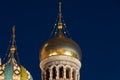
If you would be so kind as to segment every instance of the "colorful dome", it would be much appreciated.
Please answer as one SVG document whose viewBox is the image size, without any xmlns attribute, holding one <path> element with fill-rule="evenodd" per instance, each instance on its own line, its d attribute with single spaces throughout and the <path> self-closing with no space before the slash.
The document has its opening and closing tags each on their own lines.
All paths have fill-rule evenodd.
<svg viewBox="0 0 120 80">
<path fill-rule="evenodd" d="M 7 63 L 0 66 L 0 80 L 33 80 L 33 79 L 29 72 L 21 65 L 17 64 L 14 58 L 10 58 L 8 62 Z"/>
<path fill-rule="evenodd" d="M 0 60 L 0 80 L 33 80 L 32 76 L 31 75 L 22 65 L 18 64 L 16 60 L 15 59 L 14 55 L 17 51 L 16 52 L 17 48 L 16 50 L 16 45 L 15 41 L 16 43 L 15 38 L 15 27 L 12 28 L 13 35 L 12 33 L 12 38 L 11 43 L 12 41 L 9 51 L 9 58 L 7 62 L 8 63 L 2 64 Z"/>
</svg>

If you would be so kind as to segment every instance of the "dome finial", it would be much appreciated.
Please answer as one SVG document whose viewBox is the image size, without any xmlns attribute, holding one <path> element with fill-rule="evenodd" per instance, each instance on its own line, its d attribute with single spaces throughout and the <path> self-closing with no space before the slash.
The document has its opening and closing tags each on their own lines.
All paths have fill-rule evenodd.
<svg viewBox="0 0 120 80">
<path fill-rule="evenodd" d="M 15 26 L 13 26 L 12 29 L 12 43 L 10 49 L 10 57 L 13 58 L 14 58 L 14 54 L 16 49 L 15 44 Z"/>
<path fill-rule="evenodd" d="M 62 4 L 63 3 L 59 2 L 59 22 L 61 22 L 62 13 L 62 9 L 61 11 L 62 7 L 61 9 L 62 5 Z"/>
<path fill-rule="evenodd" d="M 59 15 L 58 28 L 58 29 L 62 29 L 62 7 L 61 9 L 62 5 L 62 2 L 59 2 L 59 14 L 57 15 Z"/>
</svg>

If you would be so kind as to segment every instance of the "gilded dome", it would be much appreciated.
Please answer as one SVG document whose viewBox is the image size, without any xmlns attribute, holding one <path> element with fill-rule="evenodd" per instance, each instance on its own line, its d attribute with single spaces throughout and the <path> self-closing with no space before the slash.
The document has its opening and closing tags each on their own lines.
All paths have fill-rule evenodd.
<svg viewBox="0 0 120 80">
<path fill-rule="evenodd" d="M 42 60 L 52 56 L 56 56 L 61 55 L 74 57 L 74 58 L 82 60 L 81 59 L 81 50 L 77 43 L 72 40 L 72 39 L 65 37 L 63 33 L 65 32 L 63 32 L 66 28 L 66 23 L 65 25 L 64 20 L 62 20 L 61 4 L 61 3 L 60 1 L 59 5 L 59 9 L 58 18 L 57 22 L 54 27 L 58 29 L 55 30 L 57 30 L 57 34 L 56 32 L 55 37 L 47 41 L 42 47 L 40 53 L 40 60 Z"/>
<path fill-rule="evenodd" d="M 49 40 L 45 43 L 41 49 L 40 54 L 40 60 L 42 60 L 49 57 L 54 56 L 61 55 L 70 56 L 81 60 L 81 50 L 77 43 L 72 40 L 72 39 L 64 37 L 62 33 L 61 32 L 60 30 L 57 35 L 55 35 L 57 36 Z"/>
</svg>

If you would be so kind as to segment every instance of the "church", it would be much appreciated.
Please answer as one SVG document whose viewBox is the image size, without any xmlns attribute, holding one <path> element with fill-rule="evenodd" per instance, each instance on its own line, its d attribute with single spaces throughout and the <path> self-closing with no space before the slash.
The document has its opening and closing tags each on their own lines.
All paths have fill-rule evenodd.
<svg viewBox="0 0 120 80">
<path fill-rule="evenodd" d="M 80 75 L 81 63 L 82 53 L 80 48 L 78 44 L 69 37 L 69 33 L 67 32 L 66 25 L 63 19 L 62 10 L 62 4 L 63 3 L 59 2 L 59 10 L 58 15 L 54 29 L 56 31 L 53 31 L 52 38 L 45 42 L 40 49 L 39 55 L 40 63 L 41 74 L 42 80 L 80 80 Z M 23 65 L 19 64 L 19 62 L 14 55 L 17 54 L 17 50 L 15 36 L 16 38 L 15 32 L 15 28 L 13 25 L 12 29 L 12 33 L 10 46 L 8 50 L 9 55 L 7 56 L 8 60 L 7 59 L 6 63 L 2 63 L 2 61 L 0 58 L 0 80 L 35 80 L 32 77 L 32 75 L 30 73 Z"/>
</svg>

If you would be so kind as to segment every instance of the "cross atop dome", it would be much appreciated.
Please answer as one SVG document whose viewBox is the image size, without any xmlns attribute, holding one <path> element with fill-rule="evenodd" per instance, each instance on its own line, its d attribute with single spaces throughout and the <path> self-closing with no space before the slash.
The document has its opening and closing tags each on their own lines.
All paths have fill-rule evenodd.
<svg viewBox="0 0 120 80">
<path fill-rule="evenodd" d="M 62 4 L 63 3 L 59 2 L 59 9 L 58 20 L 59 18 L 58 23 L 58 29 L 62 29 L 63 28 L 62 23 Z"/>
<path fill-rule="evenodd" d="M 14 54 L 16 50 L 15 41 L 15 26 L 13 26 L 12 29 L 12 43 L 10 49 L 10 57 L 13 58 L 14 58 Z"/>
</svg>

